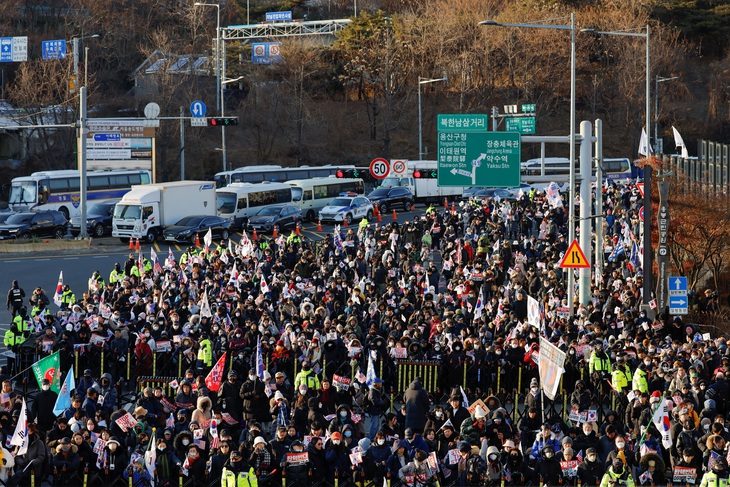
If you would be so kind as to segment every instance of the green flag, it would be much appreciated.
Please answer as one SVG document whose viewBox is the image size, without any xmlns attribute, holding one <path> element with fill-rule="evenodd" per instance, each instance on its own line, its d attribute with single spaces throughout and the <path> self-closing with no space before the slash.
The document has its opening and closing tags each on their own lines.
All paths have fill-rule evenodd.
<svg viewBox="0 0 730 487">
<path fill-rule="evenodd" d="M 59 352 L 57 351 L 33 364 L 32 368 L 40 389 L 42 386 L 43 379 L 48 379 L 51 383 L 50 389 L 59 394 L 61 388 L 60 379 L 61 372 L 60 369 L 60 361 Z"/>
</svg>

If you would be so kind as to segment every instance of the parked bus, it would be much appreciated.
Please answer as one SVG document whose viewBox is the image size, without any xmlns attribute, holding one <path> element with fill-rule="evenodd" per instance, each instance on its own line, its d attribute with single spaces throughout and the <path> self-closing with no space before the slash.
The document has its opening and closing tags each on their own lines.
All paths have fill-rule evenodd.
<svg viewBox="0 0 730 487">
<path fill-rule="evenodd" d="M 231 220 L 233 228 L 242 229 L 249 218 L 264 206 L 281 203 L 291 203 L 293 191 L 292 186 L 286 183 L 270 183 L 266 182 L 257 184 L 245 183 L 234 183 L 228 186 L 216 190 L 217 210 L 217 215 Z"/>
<path fill-rule="evenodd" d="M 538 158 L 529 160 L 521 164 L 521 178 L 533 176 L 559 176 L 563 179 L 568 178 L 570 171 L 570 163 L 568 159 L 563 157 L 546 157 L 544 160 L 544 173 L 542 161 Z M 620 183 L 627 182 L 633 178 L 632 171 L 632 165 L 628 158 L 604 158 L 602 165 L 603 177 L 604 181 Z M 546 186 L 550 183 L 536 183 L 532 186 L 539 187 L 542 185 Z M 579 161 L 576 161 L 576 171 L 579 171 Z M 560 185 L 562 182 L 556 182 Z"/>
<path fill-rule="evenodd" d="M 319 211 L 323 208 L 331 201 L 342 193 L 352 193 L 358 195 L 364 194 L 364 184 L 362 179 L 358 178 L 345 178 L 328 177 L 324 178 L 317 178 L 306 180 L 292 180 L 287 182 L 292 186 L 292 192 L 293 202 L 301 209 L 302 213 L 303 219 L 310 221 L 316 221 Z"/>
<path fill-rule="evenodd" d="M 214 178 L 216 182 L 216 187 L 221 188 L 233 183 L 243 182 L 248 183 L 277 182 L 282 182 L 291 180 L 308 179 L 321 177 L 338 176 L 342 177 L 343 171 L 353 169 L 353 165 L 333 165 L 317 166 L 283 167 L 279 165 L 258 165 L 238 168 L 234 170 L 221 172 L 217 173 Z"/>
<path fill-rule="evenodd" d="M 80 215 L 80 175 L 78 170 L 39 171 L 28 176 L 13 178 L 10 184 L 9 208 L 14 211 L 45 210 L 56 210 L 62 212 L 68 219 Z M 149 184 L 151 180 L 150 170 L 128 170 L 88 171 L 87 176 L 87 202 L 93 202 L 122 198 L 135 185 Z"/>
</svg>

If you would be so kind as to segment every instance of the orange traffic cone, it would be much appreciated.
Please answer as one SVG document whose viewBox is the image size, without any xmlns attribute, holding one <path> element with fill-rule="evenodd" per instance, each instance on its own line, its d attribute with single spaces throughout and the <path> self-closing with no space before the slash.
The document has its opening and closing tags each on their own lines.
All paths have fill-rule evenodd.
<svg viewBox="0 0 730 487">
<path fill-rule="evenodd" d="M 252 239 L 255 241 L 259 240 L 258 239 L 258 237 L 256 229 L 254 227 L 253 232 Z"/>
<path fill-rule="evenodd" d="M 411 209 L 411 211 L 415 211 L 416 207 L 415 209 L 415 203 L 412 202 Z"/>
<path fill-rule="evenodd" d="M 133 250 L 135 249 L 133 239 L 134 238 L 130 237 L 129 244 L 129 249 L 127 250 Z"/>
<path fill-rule="evenodd" d="M 138 237 L 136 240 L 135 250 L 138 251 L 141 249 L 140 241 Z"/>
<path fill-rule="evenodd" d="M 299 221 L 298 223 L 297 221 L 295 229 L 295 233 L 298 235 L 301 235 L 301 230 Z"/>
<path fill-rule="evenodd" d="M 377 222 L 382 222 L 382 217 L 381 213 L 379 209 L 379 206 L 375 205 L 374 210 L 374 214 L 377 218 Z"/>
<path fill-rule="evenodd" d="M 448 201 L 446 197 L 445 196 L 443 204 L 444 208 L 448 208 Z"/>
<path fill-rule="evenodd" d="M 323 230 L 321 222 L 321 220 L 318 220 L 317 230 L 318 232 L 322 232 Z"/>
<path fill-rule="evenodd" d="M 278 226 L 276 225 L 274 225 L 273 230 L 273 235 L 272 233 L 273 238 L 277 238 L 278 236 Z"/>
<path fill-rule="evenodd" d="M 196 247 L 200 247 L 200 244 L 199 233 L 196 233 L 195 245 Z"/>
<path fill-rule="evenodd" d="M 455 202 L 452 202 L 451 213 L 454 214 L 456 213 Z"/>
<path fill-rule="evenodd" d="M 397 220 L 397 216 L 396 211 L 397 210 L 393 209 L 392 216 L 393 221 L 396 221 Z"/>
<path fill-rule="evenodd" d="M 344 227 L 348 227 L 349 226 L 346 218 L 343 218 L 343 224 L 342 226 Z"/>
</svg>

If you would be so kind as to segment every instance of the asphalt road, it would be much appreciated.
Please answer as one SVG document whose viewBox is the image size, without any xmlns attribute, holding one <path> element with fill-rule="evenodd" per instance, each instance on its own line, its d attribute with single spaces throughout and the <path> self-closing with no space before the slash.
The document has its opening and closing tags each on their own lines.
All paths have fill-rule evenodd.
<svg viewBox="0 0 730 487">
<path fill-rule="evenodd" d="M 5 297 L 13 280 L 17 279 L 26 294 L 26 303 L 36 286 L 42 286 L 51 301 L 51 311 L 58 309 L 52 302 L 60 271 L 64 273 L 64 283 L 69 285 L 79 298 L 87 288 L 89 279 L 94 271 L 98 270 L 106 282 L 116 261 L 123 265 L 130 252 L 127 245 L 122 245 L 118 239 L 106 238 L 96 242 L 89 251 L 77 254 L 15 255 L 0 258 L 0 267 L 2 271 L 0 278 L 0 289 Z M 169 244 L 165 242 L 155 242 L 154 247 L 159 259 L 164 262 L 170 248 L 177 259 L 188 246 L 184 244 Z M 302 229 L 304 235 L 314 240 L 320 240 L 333 231 L 334 225 L 323 225 L 322 231 L 317 231 L 317 224 L 305 223 Z M 0 338 L 9 327 L 11 315 L 4 305 L 0 309 Z M 424 208 L 420 207 L 413 211 L 397 213 L 397 222 L 402 223 L 424 213 Z M 141 249 L 145 257 L 150 258 L 150 244 L 143 244 Z M 393 221 L 391 214 L 382 216 L 382 225 Z M 235 239 L 240 238 L 240 233 L 231 237 Z M 357 222 L 351 226 L 357 228 Z"/>
</svg>

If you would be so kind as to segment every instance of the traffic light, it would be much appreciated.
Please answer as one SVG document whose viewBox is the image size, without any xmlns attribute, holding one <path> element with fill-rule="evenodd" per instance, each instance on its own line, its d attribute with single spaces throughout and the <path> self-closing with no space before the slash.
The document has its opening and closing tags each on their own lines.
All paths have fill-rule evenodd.
<svg viewBox="0 0 730 487">
<path fill-rule="evenodd" d="M 219 126 L 234 126 L 238 125 L 238 117 L 213 117 L 208 119 L 208 126 L 218 127 Z"/>
</svg>

